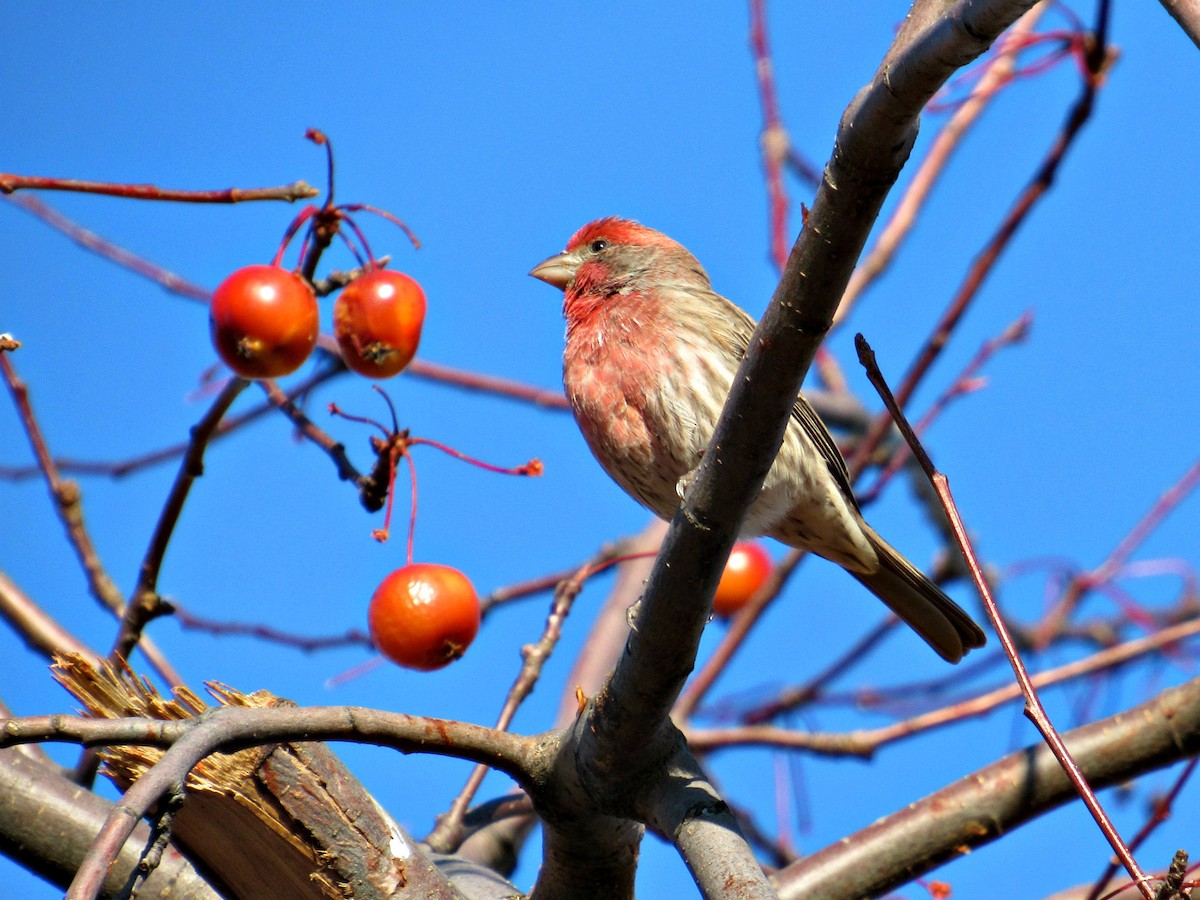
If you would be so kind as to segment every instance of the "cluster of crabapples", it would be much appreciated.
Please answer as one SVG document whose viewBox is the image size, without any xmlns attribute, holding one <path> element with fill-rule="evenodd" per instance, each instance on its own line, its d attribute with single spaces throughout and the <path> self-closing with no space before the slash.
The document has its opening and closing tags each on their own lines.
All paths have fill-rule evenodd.
<svg viewBox="0 0 1200 900">
<path fill-rule="evenodd" d="M 236 271 L 222 282 L 211 299 L 210 316 L 212 340 L 221 359 L 239 376 L 250 379 L 273 378 L 291 374 L 307 360 L 316 345 L 319 331 L 319 314 L 316 296 L 310 284 L 301 275 L 275 265 L 250 265 Z M 349 283 L 338 295 L 333 310 L 334 332 L 346 366 L 355 372 L 374 379 L 393 377 L 407 366 L 417 351 L 426 311 L 426 299 L 420 284 L 405 273 L 373 267 Z"/>
<path fill-rule="evenodd" d="M 316 344 L 319 331 L 319 312 L 315 292 L 305 277 L 276 265 L 250 265 L 233 272 L 214 292 L 210 306 L 211 339 L 222 361 L 239 376 L 250 379 L 276 378 L 293 373 L 308 359 Z M 368 608 L 368 624 L 373 641 L 382 654 L 401 666 L 424 671 L 439 669 L 460 657 L 475 637 L 480 624 L 480 603 L 472 584 L 461 571 L 444 565 L 410 563 L 389 574 L 376 589 Z M 373 267 L 343 287 L 333 306 L 334 333 L 347 368 L 375 380 L 395 376 L 407 366 L 417 351 L 426 311 L 426 299 L 420 284 L 405 273 Z"/>
</svg>

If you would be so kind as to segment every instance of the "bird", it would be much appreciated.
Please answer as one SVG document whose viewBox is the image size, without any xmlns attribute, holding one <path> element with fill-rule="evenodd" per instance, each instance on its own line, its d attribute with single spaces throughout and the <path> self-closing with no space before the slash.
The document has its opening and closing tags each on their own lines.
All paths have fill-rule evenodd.
<svg viewBox="0 0 1200 900">
<path fill-rule="evenodd" d="M 602 468 L 628 495 L 669 522 L 710 441 L 737 370 L 748 349 L 756 323 L 747 312 L 713 290 L 709 276 L 695 256 L 673 238 L 630 219 L 608 217 L 592 221 L 573 233 L 564 250 L 536 265 L 529 275 L 562 290 L 566 327 L 563 370 L 564 390 L 584 439 Z M 742 536 L 765 535 L 837 563 L 887 605 L 944 659 L 954 664 L 987 639 L 973 619 L 866 522 L 854 495 L 846 464 L 829 431 L 803 395 L 798 395 L 777 456 L 743 522 Z"/>
</svg>

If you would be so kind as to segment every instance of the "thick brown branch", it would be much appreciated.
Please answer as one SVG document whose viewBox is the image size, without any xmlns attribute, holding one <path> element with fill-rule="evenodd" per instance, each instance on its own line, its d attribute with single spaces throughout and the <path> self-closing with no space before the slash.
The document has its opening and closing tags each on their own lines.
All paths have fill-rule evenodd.
<svg viewBox="0 0 1200 900">
<path fill-rule="evenodd" d="M 49 766 L 32 761 L 14 749 L 0 752 L 0 851 L 61 888 L 66 888 L 113 804 L 81 788 Z M 168 851 L 142 886 L 140 897 L 169 897 L 184 900 L 216 900 L 219 896 L 176 851 Z M 105 896 L 117 897 L 136 869 L 151 829 L 139 822 L 101 885 Z"/>
<path fill-rule="evenodd" d="M 1200 47 L 1200 0 L 1160 0 L 1161 4 L 1180 26 L 1184 32 L 1199 49 Z"/>
<path fill-rule="evenodd" d="M 782 900 L 820 897 L 824 900 L 839 900 L 880 895 L 973 848 L 987 844 L 1052 809 L 1078 798 L 1074 788 L 1051 751 L 1042 743 L 1012 754 L 971 774 L 781 871 L 773 880 Z M 1106 788 L 1200 752 L 1200 679 L 1195 679 L 1125 712 L 1065 733 L 1067 746 L 1092 784 Z"/>
</svg>

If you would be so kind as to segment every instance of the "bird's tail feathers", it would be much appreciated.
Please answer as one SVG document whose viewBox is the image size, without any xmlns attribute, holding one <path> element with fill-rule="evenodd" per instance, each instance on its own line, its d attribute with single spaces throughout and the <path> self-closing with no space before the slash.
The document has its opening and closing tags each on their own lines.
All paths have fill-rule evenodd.
<svg viewBox="0 0 1200 900">
<path fill-rule="evenodd" d="M 875 550 L 880 563 L 879 570 L 867 574 L 851 572 L 854 577 L 875 594 L 942 657 L 952 663 L 957 663 L 968 650 L 985 645 L 986 636 L 976 622 L 926 576 L 869 527 L 865 526 L 864 531 Z"/>
</svg>

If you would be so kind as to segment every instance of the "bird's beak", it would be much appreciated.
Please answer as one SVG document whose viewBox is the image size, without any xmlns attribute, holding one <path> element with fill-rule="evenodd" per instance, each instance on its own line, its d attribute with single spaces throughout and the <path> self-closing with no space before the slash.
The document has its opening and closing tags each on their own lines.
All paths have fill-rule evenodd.
<svg viewBox="0 0 1200 900">
<path fill-rule="evenodd" d="M 574 278 L 579 262 L 570 254 L 564 252 L 546 259 L 528 273 L 534 277 L 560 289 L 565 289 Z"/>
</svg>

